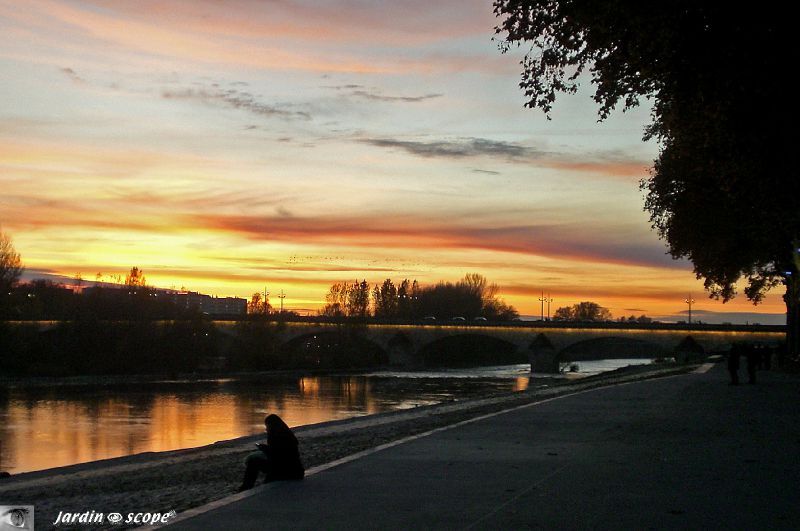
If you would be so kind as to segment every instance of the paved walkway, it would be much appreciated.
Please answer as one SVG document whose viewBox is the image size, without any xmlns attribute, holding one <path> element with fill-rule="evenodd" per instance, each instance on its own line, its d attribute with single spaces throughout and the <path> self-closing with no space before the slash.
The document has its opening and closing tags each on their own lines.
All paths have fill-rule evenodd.
<svg viewBox="0 0 800 531">
<path fill-rule="evenodd" d="M 758 385 L 729 386 L 722 366 L 704 374 L 691 374 L 594 390 L 545 402 L 434 433 L 313 475 L 301 482 L 271 483 L 255 495 L 168 526 L 172 529 L 726 529 L 800 529 L 800 422 L 800 379 L 770 372 L 760 372 Z"/>
</svg>

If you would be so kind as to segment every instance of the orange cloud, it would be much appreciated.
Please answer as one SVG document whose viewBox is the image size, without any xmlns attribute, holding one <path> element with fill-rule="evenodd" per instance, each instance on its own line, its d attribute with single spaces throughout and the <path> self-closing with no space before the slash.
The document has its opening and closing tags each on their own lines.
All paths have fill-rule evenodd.
<svg viewBox="0 0 800 531">
<path fill-rule="evenodd" d="M 25 5 L 27 13 L 15 15 L 16 21 L 34 29 L 41 42 L 47 42 L 53 50 L 60 50 L 65 40 L 71 46 L 83 46 L 108 53 L 127 52 L 126 64 L 142 53 L 155 58 L 203 64 L 211 64 L 263 69 L 353 73 L 391 73 L 475 70 L 513 72 L 514 61 L 496 54 L 478 56 L 458 52 L 417 54 L 415 47 L 435 41 L 447 42 L 449 38 L 470 35 L 482 29 L 487 39 L 492 36 L 493 18 L 488 8 L 484 17 L 475 17 L 477 3 L 448 10 L 428 4 L 419 10 L 408 4 L 353 5 L 325 6 L 298 3 L 275 5 L 252 2 L 217 4 L 204 2 L 173 2 L 101 3 L 82 7 L 53 0 L 32 0 Z M 382 47 L 395 48 L 391 53 L 378 52 Z M 41 35 L 48 35 L 50 40 L 41 40 Z"/>
<path fill-rule="evenodd" d="M 680 267 L 664 256 L 663 246 L 634 242 L 621 242 L 608 238 L 584 224 L 568 224 L 484 227 L 421 215 L 401 217 L 310 217 L 248 216 L 219 216 L 197 215 L 194 223 L 212 230 L 238 234 L 254 240 L 312 243 L 335 245 L 419 249 L 476 249 L 554 257 L 590 262 L 598 262 L 665 267 Z"/>
</svg>

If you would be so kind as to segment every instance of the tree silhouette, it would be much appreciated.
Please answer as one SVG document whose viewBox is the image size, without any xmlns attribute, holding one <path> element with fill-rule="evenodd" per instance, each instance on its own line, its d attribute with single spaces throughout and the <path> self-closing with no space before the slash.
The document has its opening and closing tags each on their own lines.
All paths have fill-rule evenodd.
<svg viewBox="0 0 800 531">
<path fill-rule="evenodd" d="M 125 279 L 125 285 L 132 288 L 142 287 L 146 287 L 146 279 L 142 271 L 138 267 L 134 266 L 126 276 Z"/>
<path fill-rule="evenodd" d="M 390 318 L 397 317 L 399 312 L 399 304 L 398 291 L 391 279 L 386 279 L 380 286 L 376 285 L 373 289 L 373 295 L 374 315 L 378 318 Z"/>
<path fill-rule="evenodd" d="M 596 88 L 594 96 L 602 120 L 621 102 L 624 110 L 637 106 L 641 97 L 652 101 L 652 121 L 645 129 L 644 139 L 658 139 L 662 149 L 649 178 L 643 180 L 640 187 L 647 192 L 645 210 L 674 258 L 688 257 L 711 297 L 727 301 L 736 295 L 736 283 L 746 280 L 745 296 L 757 304 L 769 289 L 784 284 L 789 352 L 798 355 L 798 264 L 792 259 L 800 233 L 800 180 L 788 154 L 792 115 L 785 106 L 786 80 L 782 74 L 795 60 L 791 17 L 782 16 L 772 8 L 738 9 L 708 0 L 660 2 L 565 0 L 494 0 L 494 12 L 501 20 L 495 32 L 505 35 L 500 50 L 525 42 L 531 46 L 522 64 L 521 86 L 527 98 L 526 106 L 539 108 L 549 115 L 558 93 L 576 93 L 581 76 L 588 71 Z"/>
<path fill-rule="evenodd" d="M 553 318 L 554 321 L 573 321 L 580 322 L 584 321 L 599 322 L 610 321 L 612 318 L 611 312 L 607 309 L 594 302 L 587 301 L 568 307 L 561 307 L 555 310 Z"/>
<path fill-rule="evenodd" d="M 247 313 L 253 315 L 267 315 L 271 308 L 268 298 L 265 299 L 261 292 L 254 292 L 247 304 Z"/>
<path fill-rule="evenodd" d="M 4 232 L 0 230 L 0 316 L 6 314 L 10 309 L 11 294 L 21 275 L 23 270 L 20 254 L 16 250 L 13 244 L 11 237 Z"/>
</svg>

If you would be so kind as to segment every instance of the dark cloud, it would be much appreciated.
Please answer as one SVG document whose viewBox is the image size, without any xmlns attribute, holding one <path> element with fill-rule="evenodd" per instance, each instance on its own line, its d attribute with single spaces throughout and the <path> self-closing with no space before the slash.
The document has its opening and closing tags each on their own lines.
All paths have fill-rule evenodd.
<svg viewBox="0 0 800 531">
<path fill-rule="evenodd" d="M 266 104 L 258 101 L 255 96 L 247 92 L 234 89 L 220 89 L 215 83 L 211 88 L 189 89 L 171 91 L 166 89 L 161 95 L 166 99 L 191 100 L 214 104 L 221 104 L 231 108 L 242 110 L 261 116 L 289 119 L 303 119 L 307 120 L 311 118 L 310 114 L 304 111 L 298 111 L 279 106 Z"/>
<path fill-rule="evenodd" d="M 509 159 L 517 159 L 528 160 L 537 159 L 545 155 L 545 153 L 524 145 L 481 138 L 465 138 L 454 140 L 445 140 L 425 142 L 421 141 L 411 141 L 387 138 L 364 138 L 357 141 L 378 147 L 403 150 L 414 155 L 429 158 L 441 158 L 458 159 L 474 157 L 487 156 Z"/>
<path fill-rule="evenodd" d="M 491 175 L 501 175 L 501 172 L 489 170 L 477 169 L 475 169 L 471 170 L 475 173 L 479 173 Z"/>
<path fill-rule="evenodd" d="M 62 73 L 63 73 L 71 80 L 76 83 L 81 85 L 86 84 L 86 80 L 76 73 L 76 71 L 69 67 L 65 67 L 60 69 Z"/>
<path fill-rule="evenodd" d="M 350 95 L 374 101 L 393 102 L 404 102 L 413 103 L 420 102 L 441 97 L 444 95 L 440 93 L 434 93 L 417 96 L 398 96 L 384 95 L 379 93 L 369 92 L 365 90 L 355 90 Z"/>
<path fill-rule="evenodd" d="M 625 179 L 645 177 L 651 162 L 633 158 L 617 150 L 576 153 L 555 152 L 545 151 L 530 145 L 480 138 L 462 138 L 426 141 L 391 138 L 362 138 L 354 139 L 359 142 L 387 149 L 403 150 L 413 155 L 427 158 L 460 159 L 479 157 L 494 157 L 517 163 L 524 163 L 576 172 L 603 174 Z M 473 172 L 497 174 L 488 170 L 473 169 Z"/>
<path fill-rule="evenodd" d="M 280 216 L 286 218 L 294 217 L 293 216 L 292 212 L 288 210 L 288 209 L 281 205 L 280 205 L 276 207 L 276 213 Z"/>
<path fill-rule="evenodd" d="M 362 85 L 356 84 L 347 84 L 343 85 L 328 85 L 321 87 L 323 88 L 335 90 L 339 91 L 344 90 L 350 90 L 361 89 L 366 88 Z"/>
<path fill-rule="evenodd" d="M 389 102 L 397 102 L 416 103 L 432 99 L 440 98 L 444 95 L 440 93 L 432 93 L 416 96 L 408 96 L 386 95 L 378 90 L 369 90 L 366 86 L 355 84 L 347 84 L 343 85 L 325 86 L 323 88 L 339 91 L 349 91 L 348 96 L 374 101 Z"/>
</svg>

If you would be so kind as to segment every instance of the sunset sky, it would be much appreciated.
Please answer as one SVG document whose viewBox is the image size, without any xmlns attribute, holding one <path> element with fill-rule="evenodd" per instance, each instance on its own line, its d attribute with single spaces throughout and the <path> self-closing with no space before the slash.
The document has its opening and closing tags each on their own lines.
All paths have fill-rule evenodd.
<svg viewBox="0 0 800 531">
<path fill-rule="evenodd" d="M 525 314 L 539 315 L 541 290 L 552 294 L 553 308 L 592 299 L 619 315 L 673 316 L 687 309 L 683 301 L 691 291 L 698 311 L 737 313 L 706 320 L 783 322 L 780 317 L 747 313 L 783 314 L 779 290 L 756 308 L 741 296 L 726 305 L 707 298 L 687 261 L 673 261 L 649 225 L 638 184 L 658 152 L 658 145 L 640 141 L 650 111 L 645 107 L 599 122 L 588 79 L 579 94 L 559 99 L 549 123 L 539 111 L 525 109 L 519 82 L 521 52 L 502 55 L 493 40 L 495 21 L 490 0 L 319 1 L 265 0 L 122 1 L 0 0 L 0 227 L 12 236 L 30 275 L 43 273 L 105 280 L 138 265 L 153 285 L 244 297 L 267 286 L 273 296 L 283 289 L 289 309 L 313 310 L 322 303 L 330 283 L 346 280 L 418 279 L 424 285 L 478 271 L 500 286 L 501 296 Z"/>
</svg>

